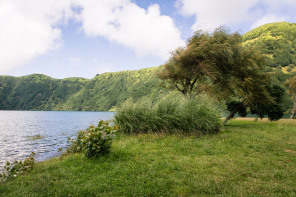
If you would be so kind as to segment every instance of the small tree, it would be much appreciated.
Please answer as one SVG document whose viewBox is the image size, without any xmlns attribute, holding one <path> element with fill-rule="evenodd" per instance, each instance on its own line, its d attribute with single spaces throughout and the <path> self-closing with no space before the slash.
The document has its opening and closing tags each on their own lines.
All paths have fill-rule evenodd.
<svg viewBox="0 0 296 197">
<path fill-rule="evenodd" d="M 273 102 L 265 103 L 266 104 L 256 105 L 251 107 L 250 110 L 252 114 L 257 114 L 260 119 L 261 117 L 261 119 L 266 115 L 267 115 L 269 120 L 271 121 L 275 121 L 278 120 L 283 117 L 285 110 L 283 104 L 283 99 L 285 92 L 284 88 L 279 85 L 275 84 L 274 84 L 266 88 L 268 91 L 273 100 Z"/>
<path fill-rule="evenodd" d="M 279 119 L 283 117 L 285 109 L 284 108 L 282 102 L 283 104 L 283 97 L 285 93 L 285 90 L 280 86 L 276 84 L 267 87 L 267 90 L 272 99 L 270 102 L 264 103 L 257 102 L 251 105 L 247 105 L 242 102 L 234 101 L 227 103 L 227 110 L 231 112 L 233 112 L 235 108 L 239 107 L 239 111 L 236 112 L 242 117 L 246 117 L 247 113 L 248 106 L 251 113 L 252 114 L 257 114 L 258 118 L 263 118 L 266 114 L 271 122 Z M 236 114 L 231 114 L 232 118 Z"/>
</svg>

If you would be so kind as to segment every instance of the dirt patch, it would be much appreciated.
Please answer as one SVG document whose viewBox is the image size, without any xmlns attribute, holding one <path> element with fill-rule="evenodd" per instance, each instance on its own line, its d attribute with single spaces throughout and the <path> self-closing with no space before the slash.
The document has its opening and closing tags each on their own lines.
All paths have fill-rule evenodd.
<svg viewBox="0 0 296 197">
<path fill-rule="evenodd" d="M 296 154 L 296 151 L 290 150 L 285 150 L 285 152 L 289 153 Z"/>
</svg>

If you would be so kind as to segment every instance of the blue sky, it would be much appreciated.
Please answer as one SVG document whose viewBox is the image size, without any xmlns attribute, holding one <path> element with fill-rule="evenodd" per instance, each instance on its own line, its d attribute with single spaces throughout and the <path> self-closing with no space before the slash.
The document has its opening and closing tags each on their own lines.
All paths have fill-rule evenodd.
<svg viewBox="0 0 296 197">
<path fill-rule="evenodd" d="M 158 66 L 165 63 L 169 56 L 169 52 L 178 47 L 184 46 L 188 38 L 193 35 L 194 31 L 201 29 L 210 31 L 222 25 L 228 26 L 232 31 L 238 31 L 242 34 L 254 28 L 266 23 L 282 21 L 295 22 L 296 18 L 296 0 L 168 0 L 0 0 L 0 55 L 0 75 L 22 76 L 34 73 L 42 73 L 55 78 L 78 77 L 92 78 L 99 73 L 127 70 L 135 70 L 143 68 Z"/>
</svg>

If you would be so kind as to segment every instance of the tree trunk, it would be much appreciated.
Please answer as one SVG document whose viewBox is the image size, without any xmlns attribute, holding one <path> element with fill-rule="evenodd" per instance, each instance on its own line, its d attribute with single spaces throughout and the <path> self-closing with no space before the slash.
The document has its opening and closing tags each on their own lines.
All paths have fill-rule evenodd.
<svg viewBox="0 0 296 197">
<path fill-rule="evenodd" d="M 296 114 L 296 96 L 294 99 L 293 109 L 292 114 L 290 118 L 290 119 L 294 119 Z"/>
<path fill-rule="evenodd" d="M 257 115 L 254 121 L 257 122 L 259 117 L 259 115 Z"/>
<path fill-rule="evenodd" d="M 294 119 L 296 114 L 295 115 L 295 111 L 294 110 L 290 118 L 290 119 Z"/>
<path fill-rule="evenodd" d="M 225 126 L 228 121 L 233 118 L 236 113 L 243 107 L 245 106 L 243 105 L 238 105 L 224 120 L 222 124 Z"/>
</svg>

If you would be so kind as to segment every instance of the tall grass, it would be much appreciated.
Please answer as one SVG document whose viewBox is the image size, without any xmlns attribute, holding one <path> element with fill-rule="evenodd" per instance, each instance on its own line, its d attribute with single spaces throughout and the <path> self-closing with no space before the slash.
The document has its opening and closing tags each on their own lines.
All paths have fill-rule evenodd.
<svg viewBox="0 0 296 197">
<path fill-rule="evenodd" d="M 219 115 L 215 110 L 205 103 L 197 100 L 182 98 L 184 99 L 167 99 L 155 104 L 148 101 L 135 104 L 127 103 L 115 114 L 114 121 L 119 127 L 120 130 L 125 133 L 173 133 L 178 132 L 186 134 L 202 134 L 217 133 L 221 127 Z"/>
</svg>

